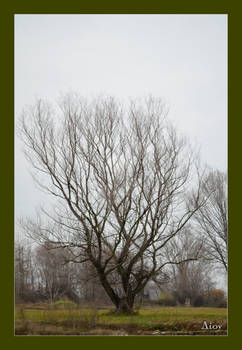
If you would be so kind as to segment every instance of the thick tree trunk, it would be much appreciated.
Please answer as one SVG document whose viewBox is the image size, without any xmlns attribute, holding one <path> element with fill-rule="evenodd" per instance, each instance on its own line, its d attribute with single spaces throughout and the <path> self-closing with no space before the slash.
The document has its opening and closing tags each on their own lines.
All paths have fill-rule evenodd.
<svg viewBox="0 0 242 350">
<path fill-rule="evenodd" d="M 105 274 L 103 270 L 97 266 L 96 267 L 100 281 L 104 289 L 116 308 L 116 313 L 117 315 L 126 314 L 130 315 L 134 314 L 133 306 L 134 304 L 134 295 L 130 294 L 124 297 L 119 297 L 114 290 L 107 279 Z"/>
<path fill-rule="evenodd" d="M 117 315 L 126 314 L 130 315 L 134 314 L 133 306 L 133 302 L 129 301 L 127 301 L 129 300 L 125 297 L 122 298 L 121 297 L 117 308 L 116 309 L 116 313 Z"/>
<path fill-rule="evenodd" d="M 104 289 L 111 300 L 116 307 L 117 308 L 119 304 L 120 299 L 119 299 L 118 295 L 114 292 L 113 288 L 112 288 L 107 280 L 105 275 L 102 273 L 103 274 L 99 274 L 100 281 Z"/>
</svg>

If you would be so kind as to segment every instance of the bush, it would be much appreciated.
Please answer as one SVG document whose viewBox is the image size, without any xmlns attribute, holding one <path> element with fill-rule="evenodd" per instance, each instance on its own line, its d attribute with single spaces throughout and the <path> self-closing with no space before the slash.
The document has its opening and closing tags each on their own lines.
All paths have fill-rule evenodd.
<svg viewBox="0 0 242 350">
<path fill-rule="evenodd" d="M 205 303 L 207 306 L 220 307 L 227 307 L 227 300 L 226 295 L 224 291 L 220 289 L 212 289 L 212 290 L 204 294 Z"/>
<path fill-rule="evenodd" d="M 162 293 L 158 298 L 157 303 L 162 306 L 174 306 L 176 305 L 176 301 L 173 295 L 168 293 Z"/>
<path fill-rule="evenodd" d="M 76 308 L 77 306 L 74 302 L 67 300 L 58 300 L 60 301 L 56 301 L 54 304 L 55 307 L 60 308 L 58 307 L 63 308 Z"/>
</svg>

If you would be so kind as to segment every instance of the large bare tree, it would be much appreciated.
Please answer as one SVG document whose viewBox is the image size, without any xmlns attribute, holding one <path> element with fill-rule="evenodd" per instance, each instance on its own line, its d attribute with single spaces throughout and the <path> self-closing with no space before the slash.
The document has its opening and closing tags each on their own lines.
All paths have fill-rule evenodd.
<svg viewBox="0 0 242 350">
<path fill-rule="evenodd" d="M 131 101 L 128 106 L 122 105 L 112 98 L 100 98 L 88 101 L 75 95 L 66 95 L 61 101 L 57 111 L 48 104 L 40 100 L 33 106 L 25 110 L 20 125 L 21 136 L 25 144 L 25 154 L 35 170 L 35 178 L 41 188 L 57 198 L 64 204 L 63 209 L 56 209 L 54 214 L 46 213 L 50 220 L 48 225 L 43 225 L 40 217 L 37 221 L 29 220 L 25 225 L 26 231 L 32 238 L 41 243 L 48 242 L 57 247 L 67 247 L 73 253 L 73 261 L 81 263 L 89 260 L 96 270 L 103 288 L 116 307 L 118 313 L 132 313 L 135 298 L 150 280 L 164 270 L 167 264 L 179 264 L 181 260 L 167 261 L 163 252 L 164 247 L 178 234 L 202 204 L 204 197 L 200 197 L 200 180 L 196 181 L 190 148 L 185 140 L 177 135 L 176 131 L 167 121 L 165 108 L 161 101 L 150 97 L 141 102 Z M 186 195 L 191 189 L 194 185 L 193 206 L 186 206 Z"/>
</svg>

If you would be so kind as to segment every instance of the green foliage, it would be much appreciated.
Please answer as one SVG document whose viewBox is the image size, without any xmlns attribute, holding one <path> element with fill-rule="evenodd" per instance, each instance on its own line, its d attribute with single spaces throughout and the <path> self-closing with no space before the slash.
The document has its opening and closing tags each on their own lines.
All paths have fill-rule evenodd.
<svg viewBox="0 0 242 350">
<path fill-rule="evenodd" d="M 158 298 L 158 305 L 165 306 L 174 306 L 176 305 L 176 301 L 173 295 L 168 293 L 162 293 Z"/>
</svg>

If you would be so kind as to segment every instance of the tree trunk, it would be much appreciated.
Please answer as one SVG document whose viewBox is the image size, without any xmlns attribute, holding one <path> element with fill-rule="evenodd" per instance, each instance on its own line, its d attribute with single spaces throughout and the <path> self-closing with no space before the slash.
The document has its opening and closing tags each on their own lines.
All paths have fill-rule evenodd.
<svg viewBox="0 0 242 350">
<path fill-rule="evenodd" d="M 116 308 L 115 314 L 119 315 L 124 314 L 130 315 L 134 314 L 133 306 L 134 304 L 134 296 L 132 295 L 131 294 L 120 298 L 115 292 L 108 281 L 103 271 L 101 271 L 97 269 L 99 275 L 100 281 L 104 289 Z"/>
<path fill-rule="evenodd" d="M 116 314 L 118 315 L 125 314 L 131 315 L 134 314 L 133 306 L 133 302 L 127 301 L 129 300 L 125 297 L 124 297 L 120 299 L 118 306 L 116 310 Z"/>
</svg>

